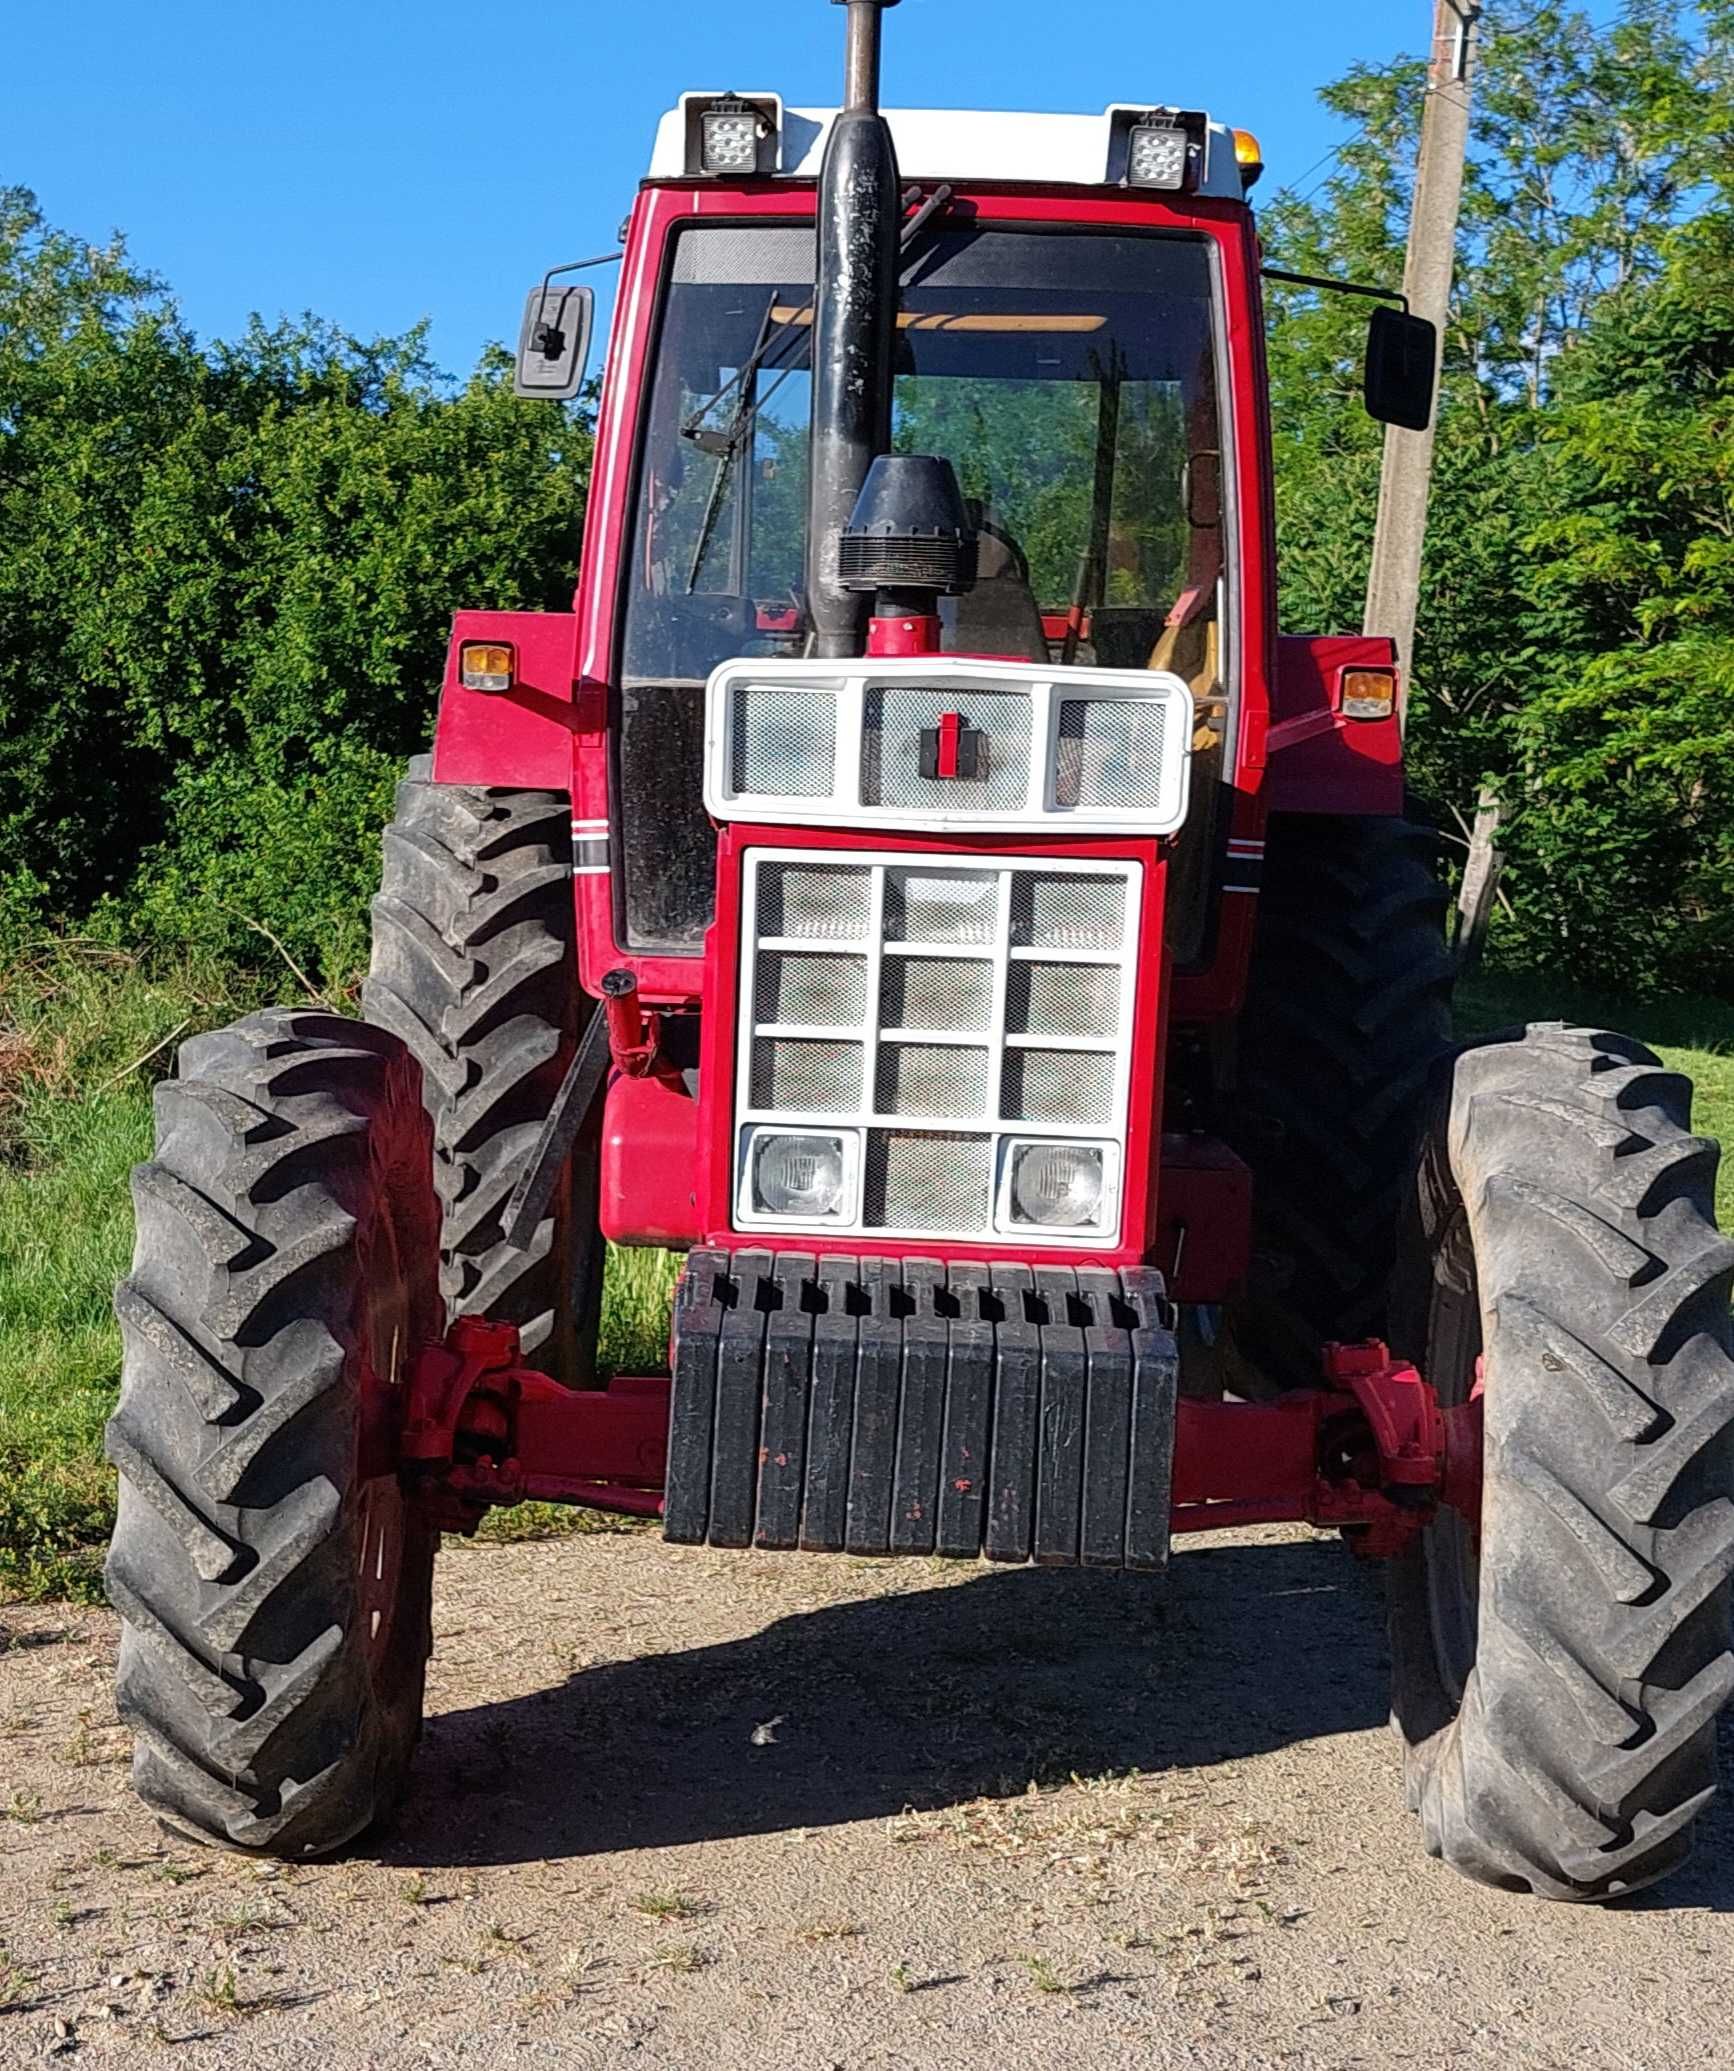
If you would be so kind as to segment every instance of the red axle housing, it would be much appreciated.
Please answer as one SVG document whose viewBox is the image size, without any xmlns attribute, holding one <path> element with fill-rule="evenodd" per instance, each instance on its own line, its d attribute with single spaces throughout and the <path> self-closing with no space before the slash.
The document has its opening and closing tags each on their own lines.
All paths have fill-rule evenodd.
<svg viewBox="0 0 1734 2071">
<path fill-rule="evenodd" d="M 1398 1554 L 1443 1503 L 1479 1521 L 1483 1408 L 1479 1387 L 1467 1403 L 1447 1408 L 1413 1367 L 1372 1342 L 1326 1348 L 1325 1387 L 1260 1404 L 1182 1400 L 1178 1405 L 1172 1496 L 1175 1534 L 1281 1522 L 1339 1527 L 1370 1558 Z M 529 1500 L 571 1503 L 633 1515 L 661 1516 L 670 1401 L 668 1376 L 618 1377 L 605 1389 L 570 1390 L 521 1365 L 515 1327 L 460 1318 L 443 1345 L 425 1349 L 414 1366 L 395 1450 L 384 1432 L 369 1440 L 369 1468 L 375 1474 L 401 1467 L 445 1529 L 472 1531 L 487 1508 Z"/>
</svg>

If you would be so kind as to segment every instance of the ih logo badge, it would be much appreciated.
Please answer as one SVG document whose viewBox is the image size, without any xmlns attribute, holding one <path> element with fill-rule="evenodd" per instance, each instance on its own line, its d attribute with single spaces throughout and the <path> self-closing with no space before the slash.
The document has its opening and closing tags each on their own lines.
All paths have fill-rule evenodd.
<svg viewBox="0 0 1734 2071">
<path fill-rule="evenodd" d="M 984 780 L 988 772 L 988 738 L 984 732 L 970 726 L 960 713 L 950 712 L 942 714 L 936 727 L 922 730 L 920 769 L 923 778 L 977 781 Z"/>
</svg>

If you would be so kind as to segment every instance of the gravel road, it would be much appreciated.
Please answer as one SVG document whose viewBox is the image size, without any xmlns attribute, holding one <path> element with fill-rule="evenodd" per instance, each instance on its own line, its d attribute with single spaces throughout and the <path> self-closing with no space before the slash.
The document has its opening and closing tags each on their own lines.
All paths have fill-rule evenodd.
<svg viewBox="0 0 1734 2071">
<path fill-rule="evenodd" d="M 1330 1539 L 1274 1530 L 1186 1544 L 1165 1590 L 1126 1576 L 676 1551 L 638 1533 L 506 1547 L 449 1547 L 440 1564 L 429 1730 L 414 1795 L 396 1831 L 346 1858 L 299 1869 L 238 1860 L 167 1841 L 130 1798 L 110 1696 L 115 1622 L 105 1613 L 39 1607 L 0 1612 L 0 2062 L 336 2071 L 462 2065 L 659 2066 L 675 2071 L 1033 2071 L 1033 2067 L 1496 2065 L 1606 2071 L 1734 2066 L 1734 1818 L 1715 1816 L 1693 1866 L 1661 1894 L 1590 1912 L 1483 1893 L 1427 1860 L 1401 1800 L 1396 1748 L 1387 1731 L 1377 1585 Z"/>
</svg>

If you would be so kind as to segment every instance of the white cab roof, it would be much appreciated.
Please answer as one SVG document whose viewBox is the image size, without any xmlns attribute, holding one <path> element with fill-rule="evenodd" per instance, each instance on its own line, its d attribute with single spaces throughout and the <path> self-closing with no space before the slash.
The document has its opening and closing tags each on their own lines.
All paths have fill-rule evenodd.
<svg viewBox="0 0 1734 2071">
<path fill-rule="evenodd" d="M 1120 103 L 1096 115 L 887 108 L 883 112 L 892 130 L 900 172 L 911 178 L 1100 187 L 1107 183 L 1112 119 L 1129 108 L 1142 112 L 1161 102 Z M 776 102 L 780 112 L 779 175 L 816 179 L 835 110 L 782 108 L 778 97 L 765 91 L 742 94 L 752 102 Z M 648 178 L 655 181 L 686 178 L 687 104 L 694 100 L 715 101 L 723 89 L 683 95 L 679 106 L 661 117 Z M 1212 122 L 1205 171 L 1197 192 L 1238 201 L 1244 194 L 1230 130 Z"/>
</svg>

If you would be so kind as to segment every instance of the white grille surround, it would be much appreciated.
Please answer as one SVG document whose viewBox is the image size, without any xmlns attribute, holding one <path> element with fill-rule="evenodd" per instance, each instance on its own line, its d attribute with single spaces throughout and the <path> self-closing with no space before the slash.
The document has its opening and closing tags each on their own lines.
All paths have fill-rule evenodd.
<svg viewBox="0 0 1734 2071">
<path fill-rule="evenodd" d="M 827 662 L 785 658 L 725 661 L 707 686 L 704 796 L 711 816 L 803 826 L 930 827 L 949 833 L 1171 836 L 1185 823 L 1195 706 L 1188 685 L 1172 673 L 919 656 Z M 971 730 L 974 764 L 949 777 L 922 774 L 922 741 L 950 714 Z"/>
<path fill-rule="evenodd" d="M 734 1129 L 735 1227 L 825 1241 L 853 1236 L 991 1243 L 1080 1252 L 1114 1247 L 1121 1235 L 1143 868 L 1137 860 L 766 847 L 744 851 Z M 1011 1180 L 1016 1153 L 1026 1144 L 1078 1144 L 1101 1154 L 1102 1204 L 1087 1226 L 1051 1226 L 1019 1218 Z M 777 1215 L 758 1204 L 754 1161 L 763 1138 L 794 1133 L 834 1137 L 843 1145 L 844 1195 L 828 1215 Z"/>
</svg>

